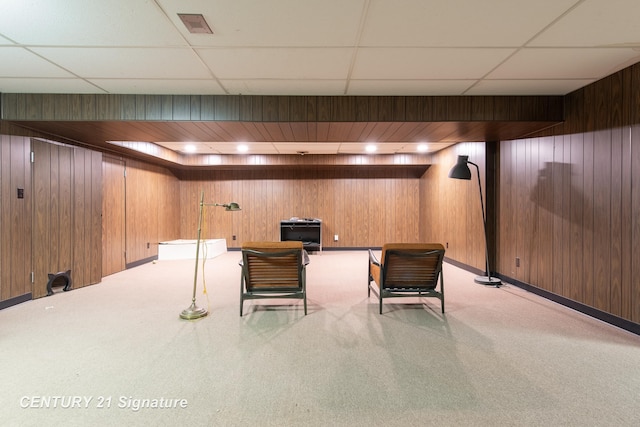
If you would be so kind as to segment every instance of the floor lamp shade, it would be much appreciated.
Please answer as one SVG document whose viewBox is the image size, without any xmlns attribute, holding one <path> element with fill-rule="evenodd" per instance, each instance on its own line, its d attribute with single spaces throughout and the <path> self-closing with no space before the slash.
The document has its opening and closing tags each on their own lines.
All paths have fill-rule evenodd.
<svg viewBox="0 0 640 427">
<path fill-rule="evenodd" d="M 225 211 L 236 211 L 241 210 L 241 209 L 238 204 L 239 203 L 231 202 L 229 203 L 223 204 L 217 203 L 211 204 L 214 206 L 220 206 L 225 208 Z"/>
<path fill-rule="evenodd" d="M 491 276 L 489 261 L 489 256 L 487 238 L 487 234 L 486 217 L 485 213 L 479 169 L 478 165 L 469 161 L 469 156 L 465 155 L 459 155 L 456 163 L 449 172 L 448 177 L 454 179 L 471 180 L 471 172 L 469 165 L 473 165 L 476 169 L 479 188 L 480 200 L 482 211 L 482 215 L 484 231 L 485 245 L 486 276 L 478 276 L 473 280 L 478 284 L 498 286 L 502 283 L 498 278 Z"/>
<path fill-rule="evenodd" d="M 467 180 L 471 180 L 471 172 L 468 166 L 468 156 L 464 155 L 459 155 L 456 163 L 450 171 L 448 177 L 450 178 Z"/>
</svg>

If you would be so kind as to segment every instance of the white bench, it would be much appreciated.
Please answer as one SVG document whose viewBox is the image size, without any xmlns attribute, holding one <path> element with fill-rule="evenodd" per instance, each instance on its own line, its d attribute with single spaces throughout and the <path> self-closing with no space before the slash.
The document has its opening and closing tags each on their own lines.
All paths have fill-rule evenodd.
<svg viewBox="0 0 640 427">
<path fill-rule="evenodd" d="M 196 259 L 196 247 L 197 240 L 183 239 L 178 239 L 170 241 L 160 242 L 158 252 L 158 260 L 177 259 Z M 226 239 L 208 239 L 200 241 L 199 259 L 213 258 L 227 252 Z"/>
</svg>

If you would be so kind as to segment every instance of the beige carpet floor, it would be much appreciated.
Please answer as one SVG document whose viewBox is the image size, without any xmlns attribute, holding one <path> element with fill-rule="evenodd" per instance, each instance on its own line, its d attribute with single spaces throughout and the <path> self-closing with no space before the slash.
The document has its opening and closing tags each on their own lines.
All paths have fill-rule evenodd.
<svg viewBox="0 0 640 427">
<path fill-rule="evenodd" d="M 640 426 L 640 337 L 593 319 L 507 284 L 497 289 L 474 284 L 473 275 L 450 265 L 445 265 L 446 314 L 439 313 L 439 300 L 393 299 L 379 316 L 376 297 L 367 298 L 367 251 L 329 251 L 312 255 L 307 271 L 309 312 L 305 317 L 300 300 L 258 300 L 245 303 L 245 316 L 239 317 L 239 252 L 232 251 L 207 261 L 204 267 L 205 296 L 200 279 L 196 301 L 210 311 L 207 317 L 194 321 L 181 320 L 178 314 L 192 302 L 194 260 L 158 261 L 109 276 L 99 284 L 20 304 L 0 311 L 0 425 L 12 426 L 492 426 Z"/>
</svg>

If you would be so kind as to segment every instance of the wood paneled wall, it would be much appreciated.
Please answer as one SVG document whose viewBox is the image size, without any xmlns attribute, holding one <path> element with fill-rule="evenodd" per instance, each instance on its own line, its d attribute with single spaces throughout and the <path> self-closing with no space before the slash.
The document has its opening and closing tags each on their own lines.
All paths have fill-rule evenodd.
<svg viewBox="0 0 640 427">
<path fill-rule="evenodd" d="M 32 203 L 30 153 L 30 138 L 17 136 L 0 135 L 0 301 L 5 301 L 31 294 L 31 267 L 30 263 L 32 247 L 31 231 Z M 24 199 L 18 199 L 17 193 L 18 188 L 24 189 Z"/>
<path fill-rule="evenodd" d="M 640 263 L 634 261 L 640 258 L 640 65 L 636 64 L 565 97 L 566 122 L 529 139 L 500 142 L 497 149 L 495 217 L 488 219 L 496 222 L 495 239 L 495 261 L 491 266 L 500 274 L 601 312 L 638 324 L 640 319 Z M 422 231 L 422 239 L 449 244 L 446 257 L 484 271 L 484 248 L 478 244 L 482 239 L 481 213 L 470 202 L 479 198 L 475 176 L 471 182 L 451 180 L 446 177 L 458 154 L 467 154 L 473 162 L 480 163 L 483 180 L 492 173 L 487 162 L 492 157 L 487 144 L 461 144 L 439 152 L 421 181 L 421 209 L 426 226 Z"/>
<path fill-rule="evenodd" d="M 101 214 L 102 186 L 100 165 L 102 157 L 100 153 L 80 148 L 60 145 L 26 136 L 12 136 L 0 135 L 0 192 L 0 241 L 0 301 L 7 301 L 25 294 L 35 298 L 45 296 L 49 273 L 72 270 L 73 289 L 99 282 L 101 278 Z M 17 188 L 24 189 L 24 199 L 17 198 Z M 30 162 L 32 150 L 34 154 L 34 163 Z"/>
<path fill-rule="evenodd" d="M 640 258 L 640 106 L 640 67 L 635 65 L 567 96 L 567 121 L 543 135 L 524 140 L 501 142 L 500 147 L 500 179 L 498 245 L 498 270 L 508 276 L 601 311 L 640 324 L 640 265 L 636 260 Z M 520 258 L 520 267 L 515 266 L 515 258 Z"/>
<path fill-rule="evenodd" d="M 126 261 L 127 265 L 152 258 L 158 255 L 158 242 L 180 238 L 180 207 L 177 203 L 180 188 L 178 180 L 171 172 L 164 168 L 143 163 L 139 161 L 127 159 L 125 163 L 126 174 L 125 183 L 125 198 L 111 208 L 115 210 L 122 208 L 126 218 L 125 230 L 126 238 Z"/>
<path fill-rule="evenodd" d="M 382 246 L 385 242 L 398 241 L 414 242 L 419 241 L 420 216 L 419 209 L 419 178 L 405 170 L 389 170 L 381 173 L 364 168 L 360 170 L 268 170 L 246 171 L 189 171 L 180 180 L 180 237 L 192 239 L 196 238 L 200 195 L 204 191 L 205 203 L 217 203 L 238 202 L 243 209 L 239 212 L 228 212 L 220 207 L 205 207 L 202 238 L 225 238 L 229 248 L 239 247 L 243 241 L 256 240 L 280 240 L 280 221 L 294 217 L 323 219 L 323 247 L 361 247 Z M 337 243 L 332 239 L 336 233 L 340 237 Z"/>
<path fill-rule="evenodd" d="M 126 266 L 126 247 L 125 232 L 126 226 L 125 203 L 126 198 L 125 185 L 125 163 L 124 159 L 104 155 L 102 164 L 103 178 L 102 223 L 102 245 L 103 249 L 102 270 L 103 277 L 124 270 Z"/>
<path fill-rule="evenodd" d="M 260 122 L 420 122 L 475 121 L 557 121 L 562 114 L 562 96 L 554 96 L 263 96 L 241 95 L 137 95 L 115 94 L 36 94 L 2 93 L 1 98 L 3 115 L 0 119 L 21 121 L 40 120 L 71 120 L 90 121 L 94 120 L 145 121 L 237 121 Z"/>
<path fill-rule="evenodd" d="M 56 145 L 33 139 L 32 148 L 34 154 L 33 173 L 33 195 L 34 203 L 33 238 L 37 246 L 34 258 L 33 268 L 34 274 L 34 299 L 47 295 L 46 285 L 48 281 L 48 274 L 72 269 L 71 279 L 76 279 L 77 273 L 73 268 L 73 250 L 74 242 L 72 238 L 74 229 L 72 215 L 73 198 L 72 187 L 74 156 L 72 147 L 68 147 Z M 82 287 L 82 281 L 77 281 L 76 287 Z"/>
<path fill-rule="evenodd" d="M 471 167 L 472 177 L 470 181 L 447 178 L 449 171 L 456 163 L 457 155 L 469 155 L 469 161 L 476 163 L 480 169 L 481 182 L 483 187 L 483 202 L 486 203 L 486 197 L 489 190 L 486 185 L 485 175 L 486 163 L 486 143 L 462 143 L 440 151 L 435 156 L 434 165 L 430 167 L 420 181 L 420 214 L 425 223 L 421 233 L 422 241 L 442 243 L 446 250 L 445 257 L 482 271 L 485 271 L 485 243 L 479 187 L 475 168 Z M 492 270 L 496 267 L 492 264 Z"/>
<path fill-rule="evenodd" d="M 33 172 L 33 240 L 34 250 L 32 255 L 34 276 L 33 293 L 34 298 L 45 296 L 49 273 L 71 270 L 73 289 L 100 282 L 102 277 L 102 236 L 101 221 L 102 199 L 102 157 L 101 153 L 74 147 L 70 147 L 54 144 L 50 142 L 32 139 L 32 149 L 34 153 Z M 30 264 L 31 259 L 25 259 L 25 263 Z"/>
<path fill-rule="evenodd" d="M 620 128 L 576 134 L 552 136 L 515 141 L 506 141 L 501 144 L 501 187 L 499 214 L 499 248 L 498 269 L 504 274 L 577 302 L 640 324 L 640 265 L 634 261 L 640 257 L 640 191 L 640 126 L 636 125 L 630 128 Z M 520 266 L 516 268 L 515 259 L 520 259 Z"/>
</svg>

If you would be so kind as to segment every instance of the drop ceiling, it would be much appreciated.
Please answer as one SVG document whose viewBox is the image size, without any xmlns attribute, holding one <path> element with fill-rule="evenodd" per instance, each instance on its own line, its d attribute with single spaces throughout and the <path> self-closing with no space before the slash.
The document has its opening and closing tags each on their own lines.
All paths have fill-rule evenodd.
<svg viewBox="0 0 640 427">
<path fill-rule="evenodd" d="M 300 0 L 115 0 L 103 1 L 67 0 L 63 2 L 0 0 L 0 93 L 96 94 L 378 96 L 454 96 L 565 95 L 640 61 L 640 2 L 636 0 Z M 345 141 L 330 145 L 304 141 L 249 141 L 250 151 L 268 153 L 298 151 L 332 153 L 360 150 L 363 141 Z M 148 141 L 179 152 L 187 141 L 195 143 L 199 153 L 234 153 L 240 135 L 228 141 L 184 140 L 184 132 L 167 133 L 176 139 Z M 381 152 L 412 152 L 420 142 L 432 142 L 432 151 L 457 141 L 415 140 L 385 145 Z M 190 33 L 178 14 L 201 14 L 213 33 Z M 109 137 L 125 141 L 133 139 L 122 130 Z"/>
</svg>

